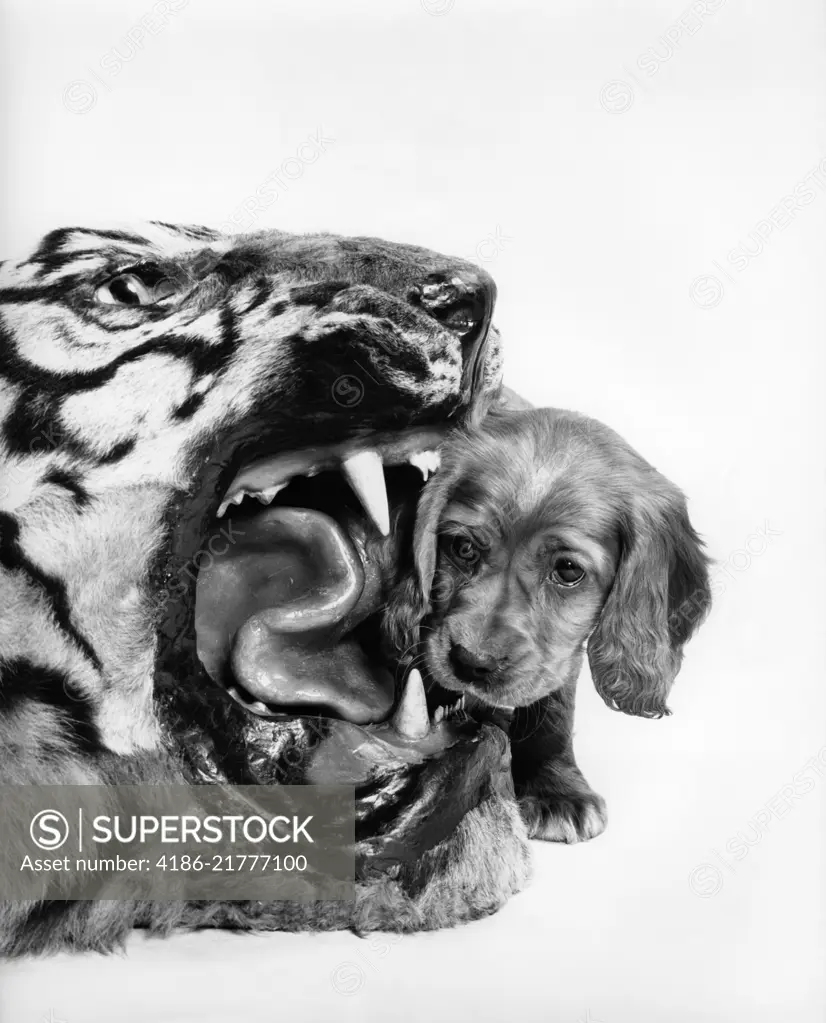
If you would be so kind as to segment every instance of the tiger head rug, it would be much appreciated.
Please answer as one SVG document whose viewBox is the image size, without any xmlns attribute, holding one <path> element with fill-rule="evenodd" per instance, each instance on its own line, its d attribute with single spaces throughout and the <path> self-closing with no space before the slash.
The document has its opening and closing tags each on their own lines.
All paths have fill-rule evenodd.
<svg viewBox="0 0 826 1023">
<path fill-rule="evenodd" d="M 507 734 L 495 722 L 440 711 L 439 725 L 421 716 L 420 685 L 382 658 L 379 624 L 423 484 L 445 431 L 476 416 L 501 386 L 499 339 L 491 320 L 496 290 L 489 276 L 475 265 L 419 248 L 372 239 L 262 232 L 233 238 L 205 229 L 154 223 L 139 232 L 72 228 L 51 232 L 24 259 L 0 264 L 0 783 L 106 784 L 171 781 L 259 784 L 346 782 L 355 785 L 358 817 L 355 902 L 10 902 L 0 909 L 0 950 L 7 955 L 61 949 L 108 951 L 137 926 L 160 932 L 189 928 L 416 930 L 447 926 L 493 912 L 527 881 L 527 834 L 512 795 Z M 323 631 L 326 641 L 300 657 L 287 641 L 274 667 L 267 607 L 283 599 L 287 587 L 297 587 L 288 622 Z M 355 765 L 346 755 L 356 745 L 373 753 Z"/>
</svg>

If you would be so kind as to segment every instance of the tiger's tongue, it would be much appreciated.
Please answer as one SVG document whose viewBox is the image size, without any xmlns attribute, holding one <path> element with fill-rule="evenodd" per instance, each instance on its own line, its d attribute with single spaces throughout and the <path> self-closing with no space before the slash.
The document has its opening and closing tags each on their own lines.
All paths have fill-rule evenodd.
<svg viewBox="0 0 826 1023">
<path fill-rule="evenodd" d="M 196 631 L 198 655 L 211 677 L 228 682 L 230 674 L 248 693 L 274 709 L 334 714 L 359 725 L 387 719 L 394 701 L 392 674 L 371 663 L 351 634 L 353 629 L 380 606 L 380 578 L 361 541 L 354 542 L 333 518 L 317 510 L 275 506 L 231 526 L 232 542 L 199 571 L 196 595 Z"/>
</svg>

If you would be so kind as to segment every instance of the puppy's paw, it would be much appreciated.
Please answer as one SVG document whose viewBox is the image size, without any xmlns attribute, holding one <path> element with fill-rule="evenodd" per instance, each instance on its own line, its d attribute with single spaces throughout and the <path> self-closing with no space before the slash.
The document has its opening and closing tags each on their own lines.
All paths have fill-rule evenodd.
<svg viewBox="0 0 826 1023">
<path fill-rule="evenodd" d="M 607 825 L 607 812 L 605 800 L 587 786 L 583 779 L 581 785 L 562 792 L 557 785 L 550 791 L 544 792 L 534 787 L 531 792 L 521 795 L 519 802 L 520 809 L 528 830 L 529 837 L 541 840 L 563 842 L 570 844 L 591 839 L 601 834 Z"/>
</svg>

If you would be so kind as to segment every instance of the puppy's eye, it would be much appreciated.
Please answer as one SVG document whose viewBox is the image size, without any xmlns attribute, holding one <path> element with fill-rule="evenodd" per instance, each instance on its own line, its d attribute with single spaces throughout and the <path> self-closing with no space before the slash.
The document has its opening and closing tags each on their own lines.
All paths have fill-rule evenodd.
<svg viewBox="0 0 826 1023">
<path fill-rule="evenodd" d="M 551 575 L 552 580 L 559 585 L 570 587 L 576 586 L 585 577 L 585 572 L 572 558 L 562 557 L 556 560 L 553 567 Z"/>
<path fill-rule="evenodd" d="M 95 300 L 102 304 L 128 306 L 140 306 L 153 305 L 174 294 L 176 290 L 175 285 L 156 270 L 146 267 L 120 273 L 99 287 L 95 293 Z"/>
<path fill-rule="evenodd" d="M 450 545 L 450 554 L 456 561 L 466 565 L 472 565 L 476 563 L 480 557 L 480 553 L 476 545 L 468 537 L 458 536 L 452 539 Z"/>
</svg>

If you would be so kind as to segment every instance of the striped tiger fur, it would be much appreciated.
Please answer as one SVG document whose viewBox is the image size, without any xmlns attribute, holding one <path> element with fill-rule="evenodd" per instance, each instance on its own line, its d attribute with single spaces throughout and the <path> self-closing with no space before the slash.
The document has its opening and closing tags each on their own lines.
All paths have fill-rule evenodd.
<svg viewBox="0 0 826 1023">
<path fill-rule="evenodd" d="M 154 222 L 138 230 L 61 229 L 50 233 L 24 258 L 0 263 L 0 784 L 263 780 L 254 760 L 278 759 L 280 747 L 257 748 L 245 731 L 242 711 L 230 701 L 205 702 L 192 634 L 195 561 L 241 447 L 288 450 L 364 434 L 455 423 L 471 415 L 501 384 L 499 337 L 489 321 L 494 285 L 479 267 L 423 249 L 374 239 L 267 232 L 229 237 L 207 229 Z M 308 928 L 437 927 L 493 911 L 526 879 L 524 832 L 510 796 L 500 794 L 472 812 L 418 873 L 416 887 L 364 881 L 355 904 L 9 903 L 0 908 L 0 951 L 7 955 L 58 949 L 111 949 L 139 925 L 165 933 L 176 927 Z M 478 320 L 475 330 L 457 329 L 455 294 Z M 291 743 L 304 727 L 298 720 L 283 731 Z"/>
</svg>

